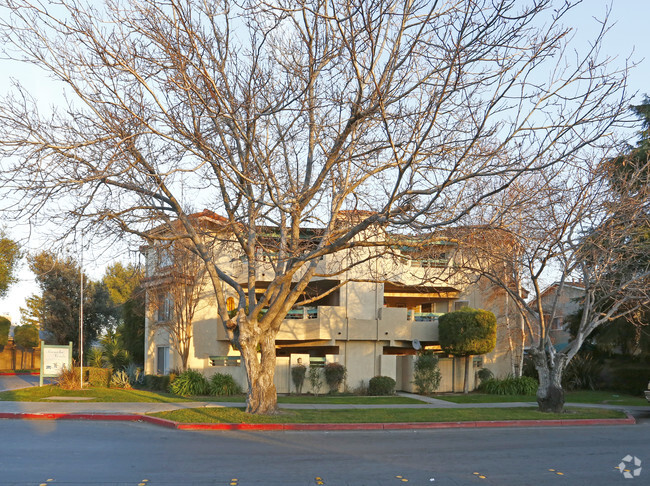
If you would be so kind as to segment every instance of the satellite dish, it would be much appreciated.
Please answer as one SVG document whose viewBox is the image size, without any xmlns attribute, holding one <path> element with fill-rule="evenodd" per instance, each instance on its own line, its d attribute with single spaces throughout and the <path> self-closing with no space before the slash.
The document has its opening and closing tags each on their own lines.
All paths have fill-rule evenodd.
<svg viewBox="0 0 650 486">
<path fill-rule="evenodd" d="M 417 338 L 412 340 L 412 347 L 416 350 L 420 350 L 422 347 L 420 342 Z"/>
</svg>

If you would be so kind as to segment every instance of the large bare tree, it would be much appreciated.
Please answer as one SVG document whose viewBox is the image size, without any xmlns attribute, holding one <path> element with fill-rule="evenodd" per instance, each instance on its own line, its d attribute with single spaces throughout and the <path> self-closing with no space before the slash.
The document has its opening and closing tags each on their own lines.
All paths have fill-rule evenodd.
<svg viewBox="0 0 650 486">
<path fill-rule="evenodd" d="M 619 118 L 625 95 L 624 72 L 612 72 L 598 50 L 606 25 L 582 58 L 569 48 L 570 31 L 561 22 L 570 6 L 565 2 L 379 0 L 293 1 L 109 0 L 102 4 L 63 0 L 52 7 L 27 0 L 2 0 L 2 55 L 42 67 L 49 76 L 63 83 L 67 103 L 47 109 L 18 84 L 0 105 L 0 138 L 5 189 L 24 196 L 15 206 L 25 216 L 61 218 L 60 228 L 84 227 L 103 235 L 135 234 L 149 239 L 184 240 L 203 259 L 219 308 L 219 315 L 235 348 L 240 350 L 249 381 L 247 411 L 268 414 L 277 409 L 274 383 L 275 339 L 286 312 L 300 299 L 310 280 L 325 271 L 319 264 L 323 256 L 366 246 L 394 245 L 383 235 L 434 230 L 461 222 L 475 208 L 527 173 L 558 164 L 578 163 Z M 196 206 L 208 208 L 224 218 L 220 235 L 228 234 L 246 266 L 244 278 L 236 279 L 218 262 L 190 213 Z M 261 265 L 273 266 L 269 284 L 257 289 Z M 227 293 L 238 295 L 234 318 L 226 310 Z M 361 260 L 383 253 L 366 251 Z M 163 223 L 167 232 L 150 232 Z M 354 265 L 354 257 L 338 260 Z"/>
<path fill-rule="evenodd" d="M 505 291 L 517 306 L 525 326 L 530 354 L 539 376 L 538 402 L 541 411 L 562 411 L 564 404 L 561 374 L 594 329 L 620 318 L 633 318 L 650 304 L 650 265 L 647 257 L 650 247 L 646 236 L 650 223 L 650 187 L 639 183 L 641 177 L 647 177 L 647 161 L 643 170 L 630 172 L 627 183 L 640 189 L 631 194 L 612 190 L 610 172 L 611 162 L 587 164 L 560 172 L 542 171 L 526 179 L 521 179 L 504 193 L 502 203 L 484 212 L 486 231 L 474 233 L 461 244 L 465 255 L 464 267 L 488 280 Z M 580 303 L 582 308 L 581 319 L 575 337 L 561 350 L 557 349 L 551 338 L 552 324 L 562 304 L 566 284 L 582 289 Z"/>
</svg>

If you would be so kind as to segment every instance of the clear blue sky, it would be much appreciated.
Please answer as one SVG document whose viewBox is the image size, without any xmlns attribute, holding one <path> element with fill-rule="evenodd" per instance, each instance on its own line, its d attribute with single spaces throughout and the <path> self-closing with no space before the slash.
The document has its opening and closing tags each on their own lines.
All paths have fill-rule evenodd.
<svg viewBox="0 0 650 486">
<path fill-rule="evenodd" d="M 650 0 L 583 0 L 566 20 L 565 24 L 575 28 L 574 45 L 578 48 L 585 48 L 589 40 L 593 39 L 599 28 L 595 18 L 603 19 L 611 7 L 609 20 L 612 25 L 603 48 L 603 53 L 616 58 L 614 62 L 616 66 L 624 66 L 628 57 L 633 62 L 639 64 L 629 73 L 628 86 L 631 93 L 637 93 L 633 103 L 640 102 L 644 93 L 650 94 L 648 83 L 650 76 L 650 65 L 648 43 L 647 23 L 650 18 Z M 0 314 L 5 314 L 10 316 L 14 324 L 19 324 L 19 307 L 24 305 L 25 298 L 38 291 L 31 274 L 24 264 L 20 274 L 20 282 L 13 287 L 5 299 L 0 300 Z M 28 84 L 34 87 L 34 92 L 51 104 L 52 96 L 57 96 L 46 78 L 41 76 L 40 72 L 32 69 L 19 72 L 14 65 L 10 67 L 5 65 L 0 71 L 0 89 L 8 89 L 8 76 L 29 79 Z M 99 278 L 102 273 L 101 267 L 89 265 L 86 270 L 94 278 Z M 10 235 L 21 239 L 21 234 L 12 234 L 12 228 L 8 228 Z M 30 250 L 38 249 L 32 241 Z M 562 4 L 564 0 L 557 0 Z"/>
</svg>

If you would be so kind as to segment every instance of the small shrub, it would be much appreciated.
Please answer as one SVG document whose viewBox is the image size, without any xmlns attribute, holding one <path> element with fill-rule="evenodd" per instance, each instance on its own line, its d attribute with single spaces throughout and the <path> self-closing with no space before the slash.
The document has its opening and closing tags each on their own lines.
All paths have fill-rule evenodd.
<svg viewBox="0 0 650 486">
<path fill-rule="evenodd" d="M 413 383 L 416 387 L 419 394 L 428 395 L 438 389 L 442 376 L 438 366 L 439 358 L 430 350 L 423 350 L 419 352 L 414 365 L 414 378 Z"/>
<path fill-rule="evenodd" d="M 133 363 L 131 363 L 124 369 L 129 379 L 129 381 L 132 386 L 141 385 L 143 384 L 144 378 L 143 370 L 139 367 Z"/>
<path fill-rule="evenodd" d="M 130 389 L 132 388 L 130 382 L 128 374 L 124 370 L 120 370 L 112 375 L 110 385 L 113 388 Z"/>
<path fill-rule="evenodd" d="M 395 391 L 396 382 L 393 378 L 385 376 L 375 376 L 369 380 L 368 391 L 369 395 L 377 396 L 381 396 L 394 395 Z"/>
<path fill-rule="evenodd" d="M 215 373 L 210 379 L 209 384 L 209 390 L 211 395 L 218 396 L 229 396 L 242 394 L 242 389 L 230 374 Z"/>
<path fill-rule="evenodd" d="M 148 390 L 157 391 L 168 392 L 171 380 L 169 375 L 145 375 L 143 382 L 143 387 Z"/>
<path fill-rule="evenodd" d="M 185 397 L 190 396 L 205 396 L 210 394 L 210 385 L 206 378 L 200 372 L 192 370 L 187 370 L 176 377 L 169 385 L 169 391 L 174 394 Z"/>
<path fill-rule="evenodd" d="M 72 369 L 64 368 L 61 371 L 55 381 L 56 385 L 63 389 L 68 390 L 75 390 L 80 388 L 80 374 L 78 369 L 75 370 L 74 367 Z"/>
<path fill-rule="evenodd" d="M 323 385 L 323 374 L 320 367 L 314 366 L 310 366 L 308 377 L 311 387 L 313 395 L 319 396 L 321 389 Z"/>
<path fill-rule="evenodd" d="M 302 389 L 306 374 L 306 367 L 300 363 L 299 365 L 292 367 L 291 371 L 292 381 L 297 393 L 300 394 L 302 393 Z"/>
<path fill-rule="evenodd" d="M 478 371 L 477 375 L 480 381 L 480 383 L 482 383 L 494 377 L 492 371 L 487 368 L 482 368 Z"/>
<path fill-rule="evenodd" d="M 567 390 L 595 390 L 600 380 L 600 377 L 603 367 L 598 361 L 588 354 L 578 354 L 570 361 L 563 373 L 562 378 L 562 386 Z"/>
<path fill-rule="evenodd" d="M 346 367 L 338 363 L 327 363 L 324 367 L 324 373 L 325 381 L 330 389 L 330 393 L 336 393 L 345 379 L 347 372 Z"/>
<path fill-rule="evenodd" d="M 538 382 L 533 378 L 525 376 L 517 378 L 511 375 L 510 375 L 502 379 L 491 378 L 480 384 L 478 389 L 484 393 L 498 395 L 535 395 L 538 387 Z"/>
</svg>

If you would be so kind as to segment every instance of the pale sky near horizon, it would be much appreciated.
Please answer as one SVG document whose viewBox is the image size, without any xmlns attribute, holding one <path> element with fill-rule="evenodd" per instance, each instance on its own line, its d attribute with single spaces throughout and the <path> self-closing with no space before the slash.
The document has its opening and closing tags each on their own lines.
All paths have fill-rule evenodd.
<svg viewBox="0 0 650 486">
<path fill-rule="evenodd" d="M 618 66 L 623 66 L 627 58 L 638 64 L 629 74 L 628 86 L 631 93 L 637 93 L 633 100 L 634 104 L 640 102 L 644 93 L 650 94 L 650 88 L 647 81 L 650 77 L 650 61 L 648 57 L 647 34 L 645 30 L 647 22 L 650 17 L 650 0 L 584 0 L 565 21 L 566 25 L 575 27 L 576 31 L 573 45 L 584 48 L 589 39 L 593 39 L 600 25 L 593 18 L 603 19 L 608 9 L 611 6 L 610 21 L 612 25 L 602 49 L 605 54 L 619 58 L 614 62 Z M 24 261 L 19 274 L 20 281 L 12 287 L 7 297 L 0 300 L 0 315 L 8 315 L 14 324 L 19 324 L 19 307 L 24 305 L 24 298 L 39 291 Z M 16 70 L 0 69 L 0 89 L 8 89 L 9 76 L 20 77 L 25 74 Z M 100 278 L 106 261 L 102 260 L 97 264 L 86 262 L 85 270 L 94 279 Z M 38 83 L 38 91 L 44 96 L 51 94 L 47 78 L 43 75 L 42 80 L 30 81 Z M 10 237 L 21 239 L 21 235 L 12 234 L 12 227 L 6 228 Z M 124 260 L 135 256 L 124 254 L 116 258 Z M 26 249 L 33 251 L 40 250 L 30 243 Z M 30 69 L 29 76 L 39 76 L 38 72 Z"/>
</svg>

